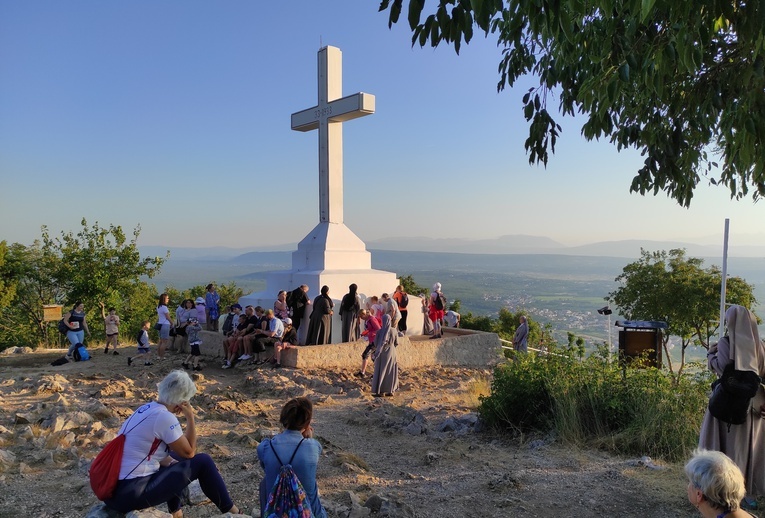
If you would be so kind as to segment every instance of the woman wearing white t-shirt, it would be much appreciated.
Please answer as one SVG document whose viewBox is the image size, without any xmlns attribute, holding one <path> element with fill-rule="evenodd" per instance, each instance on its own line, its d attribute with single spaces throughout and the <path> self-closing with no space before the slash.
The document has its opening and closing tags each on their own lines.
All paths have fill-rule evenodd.
<svg viewBox="0 0 765 518">
<path fill-rule="evenodd" d="M 183 517 L 180 496 L 184 488 L 191 482 L 198 479 L 205 495 L 224 513 L 238 514 L 239 510 L 233 503 L 215 463 L 208 454 L 196 454 L 196 435 L 193 409 L 189 401 L 197 391 L 194 383 L 186 372 L 174 369 L 158 385 L 158 399 L 142 406 L 122 425 L 120 432 L 126 436 L 119 478 L 113 497 L 104 501 L 107 507 L 123 513 L 155 506 L 167 501 L 168 510 L 174 518 Z M 179 411 L 186 418 L 186 429 L 184 433 L 176 415 Z"/>
<path fill-rule="evenodd" d="M 159 359 L 163 359 L 164 355 L 170 336 L 170 330 L 172 323 L 168 307 L 169 301 L 169 296 L 166 292 L 160 295 L 157 310 L 159 330 L 159 334 L 158 355 Z"/>
</svg>

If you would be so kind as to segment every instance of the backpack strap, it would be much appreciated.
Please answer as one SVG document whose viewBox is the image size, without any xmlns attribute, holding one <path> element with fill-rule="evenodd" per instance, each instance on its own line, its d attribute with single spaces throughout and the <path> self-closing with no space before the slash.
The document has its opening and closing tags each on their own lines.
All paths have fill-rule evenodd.
<svg viewBox="0 0 765 518">
<path fill-rule="evenodd" d="M 269 444 L 280 465 L 281 467 L 283 464 L 280 458 L 276 452 L 272 444 L 272 440 L 269 440 Z"/>
<path fill-rule="evenodd" d="M 133 427 L 123 433 L 122 435 L 125 435 L 134 429 L 138 426 L 144 421 L 150 417 L 150 415 L 147 415 Z M 136 414 L 134 413 L 128 420 L 126 424 L 127 425 L 130 421 Z"/>
<path fill-rule="evenodd" d="M 296 453 L 301 445 L 305 439 L 304 437 L 299 443 L 295 449 L 290 459 L 289 464 L 291 465 Z"/>
<path fill-rule="evenodd" d="M 153 454 L 154 454 L 158 447 L 161 442 L 160 440 L 155 438 L 150 449 L 149 453 L 127 474 L 125 478 L 129 477 L 139 466 Z M 145 417 L 134 426 L 120 435 L 125 435 L 134 429 L 151 416 L 151 414 Z M 136 414 L 134 413 L 128 420 L 127 424 Z"/>
<path fill-rule="evenodd" d="M 304 437 L 298 444 L 293 453 L 291 457 L 289 462 L 287 464 L 291 465 L 298 450 L 300 446 L 303 442 L 305 439 Z M 284 466 L 284 463 L 283 463 L 273 447 L 272 440 L 269 440 L 269 444 L 274 454 L 279 462 L 280 466 Z"/>
</svg>

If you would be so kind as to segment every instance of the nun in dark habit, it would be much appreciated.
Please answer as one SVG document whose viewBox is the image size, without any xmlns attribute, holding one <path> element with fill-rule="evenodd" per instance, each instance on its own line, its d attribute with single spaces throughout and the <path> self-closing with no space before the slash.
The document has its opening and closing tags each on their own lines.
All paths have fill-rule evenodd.
<svg viewBox="0 0 765 518">
<path fill-rule="evenodd" d="M 331 343 L 332 323 L 333 308 L 334 304 L 328 294 L 329 290 L 328 286 L 324 285 L 321 289 L 321 294 L 314 299 L 312 312 L 310 316 L 309 326 L 306 341 L 307 345 L 318 345 Z"/>
</svg>

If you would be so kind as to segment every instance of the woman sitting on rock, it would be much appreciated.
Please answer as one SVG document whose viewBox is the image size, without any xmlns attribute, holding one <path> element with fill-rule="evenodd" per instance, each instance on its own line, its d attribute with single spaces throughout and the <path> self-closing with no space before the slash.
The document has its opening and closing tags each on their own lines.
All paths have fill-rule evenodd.
<svg viewBox="0 0 765 518">
<path fill-rule="evenodd" d="M 123 513 L 155 506 L 167 501 L 168 510 L 174 518 L 183 517 L 180 496 L 184 488 L 194 480 L 198 480 L 205 495 L 224 513 L 238 514 L 239 510 L 232 502 L 223 480 L 214 462 L 208 454 L 196 454 L 196 435 L 193 409 L 189 402 L 197 390 L 189 375 L 183 371 L 173 370 L 158 385 L 158 397 L 156 401 L 143 405 L 121 426 L 120 433 L 126 434 L 119 478 L 113 497 L 105 501 L 107 507 Z M 186 429 L 184 433 L 175 414 L 181 412 L 186 420 Z"/>
<path fill-rule="evenodd" d="M 261 516 L 266 507 L 269 494 L 284 464 L 291 464 L 306 493 L 306 499 L 315 518 L 326 518 L 327 514 L 320 500 L 316 479 L 317 464 L 322 451 L 322 445 L 313 438 L 313 430 L 311 426 L 313 406 L 310 400 L 304 397 L 300 397 L 287 402 L 281 412 L 280 421 L 286 430 L 270 439 L 262 440 L 257 449 L 257 454 L 265 474 L 260 484 L 260 498 Z"/>
</svg>

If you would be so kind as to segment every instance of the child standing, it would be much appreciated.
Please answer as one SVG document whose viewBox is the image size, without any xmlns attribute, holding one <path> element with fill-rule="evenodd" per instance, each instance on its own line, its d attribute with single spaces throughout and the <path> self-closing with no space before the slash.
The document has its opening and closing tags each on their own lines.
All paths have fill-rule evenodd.
<svg viewBox="0 0 765 518">
<path fill-rule="evenodd" d="M 186 329 L 190 351 L 191 351 L 182 364 L 185 369 L 190 368 L 189 363 L 191 360 L 191 367 L 196 371 L 200 371 L 201 367 L 199 366 L 200 346 L 202 342 L 199 334 L 202 329 L 197 317 L 190 317 Z"/>
<path fill-rule="evenodd" d="M 108 315 L 104 315 L 104 306 L 102 303 L 101 308 L 102 316 L 104 320 L 106 339 L 104 353 L 108 355 L 110 343 L 113 347 L 113 355 L 120 355 L 117 350 L 120 320 L 116 313 L 116 309 L 113 307 L 108 308 Z"/>
<path fill-rule="evenodd" d="M 150 345 L 148 332 L 151 327 L 151 323 L 148 321 L 144 321 L 141 329 L 136 336 L 138 347 L 138 355 L 144 357 L 144 365 L 149 366 L 154 365 L 150 360 Z M 132 365 L 133 361 L 133 357 L 128 357 L 128 366 Z"/>
<path fill-rule="evenodd" d="M 369 361 L 370 355 L 372 356 L 372 361 L 374 361 L 375 341 L 377 333 L 381 328 L 381 323 L 379 319 L 371 314 L 368 310 L 361 310 L 358 315 L 361 320 L 365 322 L 365 329 L 361 334 L 362 336 L 366 336 L 368 340 L 368 344 L 362 354 L 362 362 L 361 369 L 355 375 L 356 377 L 363 378 L 365 377 L 365 371 Z"/>
</svg>

